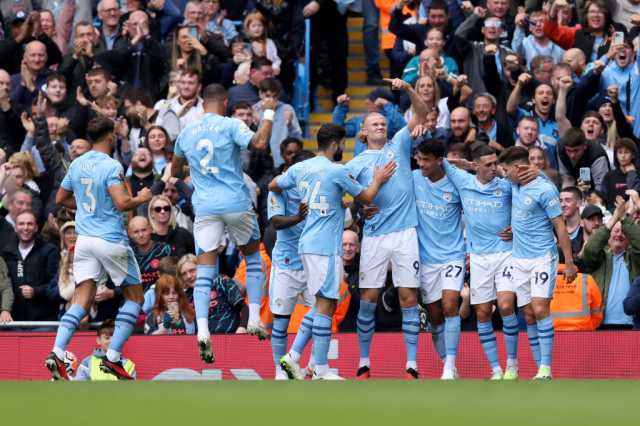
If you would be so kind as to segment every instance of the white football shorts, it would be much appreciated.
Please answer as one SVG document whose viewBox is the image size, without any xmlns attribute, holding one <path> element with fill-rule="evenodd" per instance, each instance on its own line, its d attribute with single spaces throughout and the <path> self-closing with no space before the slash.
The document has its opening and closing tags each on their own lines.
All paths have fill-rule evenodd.
<svg viewBox="0 0 640 426">
<path fill-rule="evenodd" d="M 295 308 L 296 304 L 300 303 L 312 307 L 315 303 L 315 298 L 308 292 L 306 275 L 304 270 L 282 269 L 275 265 L 272 265 L 269 283 L 269 298 L 270 308 L 273 314 L 280 315 L 291 315 Z"/>
<path fill-rule="evenodd" d="M 339 299 L 339 291 L 343 273 L 343 264 L 342 257 L 338 255 L 333 255 L 329 256 L 312 254 L 302 254 L 301 257 L 307 279 L 308 290 L 309 294 L 316 297 L 320 296 L 327 299 Z"/>
<path fill-rule="evenodd" d="M 420 290 L 423 303 L 428 304 L 436 302 L 441 299 L 443 290 L 461 291 L 464 284 L 465 268 L 465 264 L 464 260 L 447 262 L 446 264 L 422 264 L 420 267 Z"/>
<path fill-rule="evenodd" d="M 141 283 L 141 274 L 132 247 L 125 241 L 118 243 L 110 242 L 97 237 L 78 235 L 76 243 L 73 264 L 73 274 L 75 282 L 79 284 L 87 280 L 92 280 L 97 283 L 105 281 L 108 275 L 116 286 L 136 285 Z"/>
<path fill-rule="evenodd" d="M 414 288 L 419 288 L 419 272 L 420 268 L 417 232 L 415 227 L 375 237 L 363 237 L 361 248 L 359 283 L 359 288 L 382 288 L 385 284 L 389 264 L 391 264 L 393 282 L 395 287 Z"/>
<path fill-rule="evenodd" d="M 511 252 L 501 252 L 482 255 L 473 253 L 470 254 L 470 301 L 472 305 L 487 303 L 496 300 L 497 296 L 497 292 L 516 292 L 515 286 L 512 279 L 512 259 Z"/>
<path fill-rule="evenodd" d="M 227 232 L 231 241 L 238 246 L 243 246 L 249 243 L 260 239 L 260 233 L 256 216 L 253 210 L 244 212 L 198 217 L 195 218 L 194 227 L 194 237 L 196 248 L 196 254 L 200 254 L 213 251 L 224 245 L 225 237 L 225 231 Z"/>
<path fill-rule="evenodd" d="M 533 259 L 513 258 L 512 261 L 513 268 L 512 273 L 512 277 L 516 291 L 518 308 L 524 306 L 530 303 L 532 298 L 541 298 L 552 299 L 556 281 L 558 258 L 556 253 L 548 253 L 547 255 Z"/>
</svg>

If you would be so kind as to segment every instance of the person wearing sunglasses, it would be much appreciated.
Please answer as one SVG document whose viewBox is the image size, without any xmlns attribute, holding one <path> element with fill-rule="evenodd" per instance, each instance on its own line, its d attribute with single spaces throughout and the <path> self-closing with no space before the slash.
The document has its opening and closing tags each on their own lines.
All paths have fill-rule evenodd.
<svg viewBox="0 0 640 426">
<path fill-rule="evenodd" d="M 148 212 L 148 218 L 153 231 L 152 240 L 165 243 L 171 246 L 172 255 L 179 257 L 189 253 L 195 253 L 194 240 L 192 234 L 185 229 L 176 224 L 176 212 L 169 198 L 163 195 L 155 195 L 149 203 Z"/>
</svg>

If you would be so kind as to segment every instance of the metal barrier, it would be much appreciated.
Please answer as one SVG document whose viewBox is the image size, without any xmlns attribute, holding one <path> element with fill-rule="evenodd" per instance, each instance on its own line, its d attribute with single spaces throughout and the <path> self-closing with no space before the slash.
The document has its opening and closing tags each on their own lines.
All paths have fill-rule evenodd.
<svg viewBox="0 0 640 426">
<path fill-rule="evenodd" d="M 58 327 L 61 323 L 58 321 L 14 321 L 10 322 L 0 322 L 0 329 L 7 328 L 11 329 L 18 328 L 30 329 L 37 328 L 45 328 Z M 98 327 L 102 322 L 93 322 L 88 324 L 90 328 L 94 329 Z"/>
</svg>

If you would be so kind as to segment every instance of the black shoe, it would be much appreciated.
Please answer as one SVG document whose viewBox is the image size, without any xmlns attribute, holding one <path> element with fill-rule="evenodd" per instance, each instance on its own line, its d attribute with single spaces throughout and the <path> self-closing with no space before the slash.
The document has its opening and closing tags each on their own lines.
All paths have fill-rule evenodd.
<svg viewBox="0 0 640 426">
<path fill-rule="evenodd" d="M 100 366 L 100 371 L 116 376 L 120 380 L 135 380 L 135 378 L 128 373 L 124 368 L 121 360 L 117 362 L 113 362 L 109 360 L 105 357 L 103 357 Z"/>
<path fill-rule="evenodd" d="M 366 380 L 370 378 L 370 367 L 368 366 L 363 366 L 358 369 L 356 376 L 356 380 Z"/>
<path fill-rule="evenodd" d="M 412 368 L 407 368 L 406 371 L 405 375 L 406 379 L 411 380 L 415 380 L 419 379 L 419 375 L 418 371 Z"/>
<path fill-rule="evenodd" d="M 69 379 L 67 371 L 66 366 L 63 361 L 58 358 L 54 352 L 51 352 L 45 360 L 45 366 L 49 371 L 53 379 L 57 381 L 59 380 L 68 381 Z"/>
</svg>

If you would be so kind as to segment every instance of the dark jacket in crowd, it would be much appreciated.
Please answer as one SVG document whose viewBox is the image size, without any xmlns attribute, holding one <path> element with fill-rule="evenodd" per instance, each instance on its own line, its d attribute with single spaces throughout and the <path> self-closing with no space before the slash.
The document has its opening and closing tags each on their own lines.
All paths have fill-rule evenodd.
<svg viewBox="0 0 640 426">
<path fill-rule="evenodd" d="M 602 147 L 593 143 L 587 143 L 587 147 L 581 159 L 574 165 L 566 153 L 562 140 L 558 145 L 557 153 L 558 157 L 561 175 L 565 169 L 572 178 L 577 181 L 580 176 L 580 168 L 589 168 L 591 171 L 591 179 L 590 184 L 592 189 L 600 189 L 596 187 L 602 183 L 595 180 L 594 176 L 600 175 L 601 169 L 606 169 L 601 176 L 603 177 L 610 168 L 608 157 L 606 153 Z M 597 170 L 598 174 L 593 172 Z"/>
<path fill-rule="evenodd" d="M 4 150 L 8 159 L 13 153 L 20 151 L 20 148 L 25 136 L 25 131 L 21 123 L 20 116 L 23 109 L 20 106 L 16 107 L 13 103 L 8 111 L 5 112 L 0 109 L 0 148 Z"/>
<path fill-rule="evenodd" d="M 45 242 L 38 236 L 31 251 L 23 260 L 18 247 L 18 239 L 16 238 L 2 249 L 2 256 L 7 264 L 15 298 L 12 311 L 12 318 L 17 321 L 52 321 L 57 319 L 58 306 L 56 301 L 50 299 L 48 288 L 50 283 L 54 280 L 57 274 L 60 257 L 59 251 L 54 245 Z M 34 295 L 32 299 L 25 299 L 20 288 L 23 285 L 28 285 L 34 288 Z"/>
<path fill-rule="evenodd" d="M 21 65 L 24 53 L 25 47 L 28 43 L 35 40 L 40 41 L 46 46 L 48 57 L 46 67 L 61 63 L 62 58 L 62 54 L 56 43 L 43 33 L 39 38 L 28 37 L 19 44 L 14 39 L 10 38 L 6 40 L 0 41 L 0 58 L 3 58 L 0 62 L 0 68 L 4 69 L 10 74 L 19 74 L 21 70 Z"/>
<path fill-rule="evenodd" d="M 632 283 L 626 298 L 623 301 L 623 307 L 625 314 L 633 317 L 634 329 L 640 330 L 640 278 L 636 278 Z"/>
<path fill-rule="evenodd" d="M 135 46 L 131 45 L 128 41 L 121 43 L 113 49 L 95 55 L 95 61 L 109 71 L 117 80 L 125 82 L 128 86 L 142 89 L 148 92 L 153 99 L 159 99 L 167 84 L 169 72 L 169 66 L 164 56 L 164 52 L 160 43 L 149 37 Z"/>
<path fill-rule="evenodd" d="M 34 118 L 35 131 L 34 138 L 36 147 L 40 155 L 45 167 L 45 172 L 38 178 L 42 199 L 44 206 L 44 217 L 55 210 L 56 206 L 55 199 L 56 193 L 62 182 L 67 170 L 67 165 L 61 153 L 54 146 L 51 141 L 46 120 L 43 116 Z"/>
<path fill-rule="evenodd" d="M 164 243 L 170 246 L 171 250 L 171 255 L 179 258 L 186 254 L 195 254 L 194 238 L 192 233 L 179 226 L 176 226 L 163 236 L 156 234 L 157 233 L 152 234 L 152 238 L 154 241 Z"/>
</svg>

